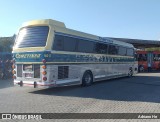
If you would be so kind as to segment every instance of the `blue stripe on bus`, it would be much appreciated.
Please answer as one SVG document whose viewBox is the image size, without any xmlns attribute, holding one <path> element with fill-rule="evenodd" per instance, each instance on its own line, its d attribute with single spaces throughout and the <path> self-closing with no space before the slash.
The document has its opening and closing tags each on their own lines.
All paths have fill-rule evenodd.
<svg viewBox="0 0 160 122">
<path fill-rule="evenodd" d="M 13 53 L 14 58 L 16 61 L 17 62 L 42 62 L 42 59 L 46 59 L 47 62 L 94 62 L 92 63 L 97 62 L 105 62 L 103 63 L 112 62 L 116 62 L 114 63 L 123 62 L 133 62 L 134 60 L 133 56 L 132 58 L 126 57 L 114 57 L 101 55 L 97 56 L 92 54 L 90 55 L 91 54 L 86 55 L 85 53 L 85 55 L 79 54 L 55 54 L 50 52 L 44 51 L 46 52 L 33 52 L 17 53 Z"/>
</svg>

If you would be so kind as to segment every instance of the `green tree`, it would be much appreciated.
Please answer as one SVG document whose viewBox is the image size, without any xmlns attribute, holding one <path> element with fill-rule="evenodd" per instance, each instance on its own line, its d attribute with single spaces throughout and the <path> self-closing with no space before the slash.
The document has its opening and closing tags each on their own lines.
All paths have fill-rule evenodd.
<svg viewBox="0 0 160 122">
<path fill-rule="evenodd" d="M 1 37 L 0 40 L 0 51 L 3 52 L 11 52 L 12 50 L 13 45 L 14 43 L 15 35 L 11 37 Z"/>
<path fill-rule="evenodd" d="M 145 48 L 145 51 L 160 51 L 160 47 L 154 47 L 152 48 Z"/>
</svg>

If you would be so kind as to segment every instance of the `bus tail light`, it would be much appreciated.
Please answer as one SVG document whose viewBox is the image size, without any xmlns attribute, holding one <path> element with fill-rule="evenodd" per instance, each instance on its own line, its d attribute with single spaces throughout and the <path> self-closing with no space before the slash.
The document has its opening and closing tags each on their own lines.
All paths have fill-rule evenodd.
<svg viewBox="0 0 160 122">
<path fill-rule="evenodd" d="M 15 59 L 14 59 L 10 62 L 15 63 Z"/>
<path fill-rule="evenodd" d="M 43 71 L 42 74 L 45 75 L 48 73 L 45 71 Z"/>
<path fill-rule="evenodd" d="M 13 75 L 13 79 L 16 79 L 16 76 Z"/>
<path fill-rule="evenodd" d="M 43 80 L 46 81 L 47 79 L 47 77 L 43 77 Z"/>
<path fill-rule="evenodd" d="M 12 65 L 12 69 L 15 69 L 16 68 L 15 65 Z"/>
<path fill-rule="evenodd" d="M 14 70 L 13 69 L 12 74 L 16 74 L 16 71 Z"/>
<path fill-rule="evenodd" d="M 44 58 L 42 61 L 45 65 L 46 61 Z"/>
<path fill-rule="evenodd" d="M 42 68 L 45 69 L 46 69 L 46 65 L 43 65 Z"/>
</svg>

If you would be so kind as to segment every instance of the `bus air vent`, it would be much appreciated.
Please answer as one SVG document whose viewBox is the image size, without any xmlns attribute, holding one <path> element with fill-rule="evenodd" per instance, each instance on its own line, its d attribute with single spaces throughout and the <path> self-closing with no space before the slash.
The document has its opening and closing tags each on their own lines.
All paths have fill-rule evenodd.
<svg viewBox="0 0 160 122">
<path fill-rule="evenodd" d="M 63 79 L 68 78 L 69 71 L 69 67 L 67 66 L 58 66 L 58 79 Z"/>
</svg>

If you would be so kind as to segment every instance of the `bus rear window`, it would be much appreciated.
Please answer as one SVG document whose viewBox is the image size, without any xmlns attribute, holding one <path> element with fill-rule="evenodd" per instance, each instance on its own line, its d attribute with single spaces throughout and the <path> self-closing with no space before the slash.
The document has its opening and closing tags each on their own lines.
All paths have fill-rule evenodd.
<svg viewBox="0 0 160 122">
<path fill-rule="evenodd" d="M 16 41 L 15 46 L 17 48 L 32 47 L 42 47 L 46 45 L 47 37 L 48 37 L 49 27 L 47 26 L 33 26 L 31 27 L 25 27 L 20 30 Z"/>
</svg>

